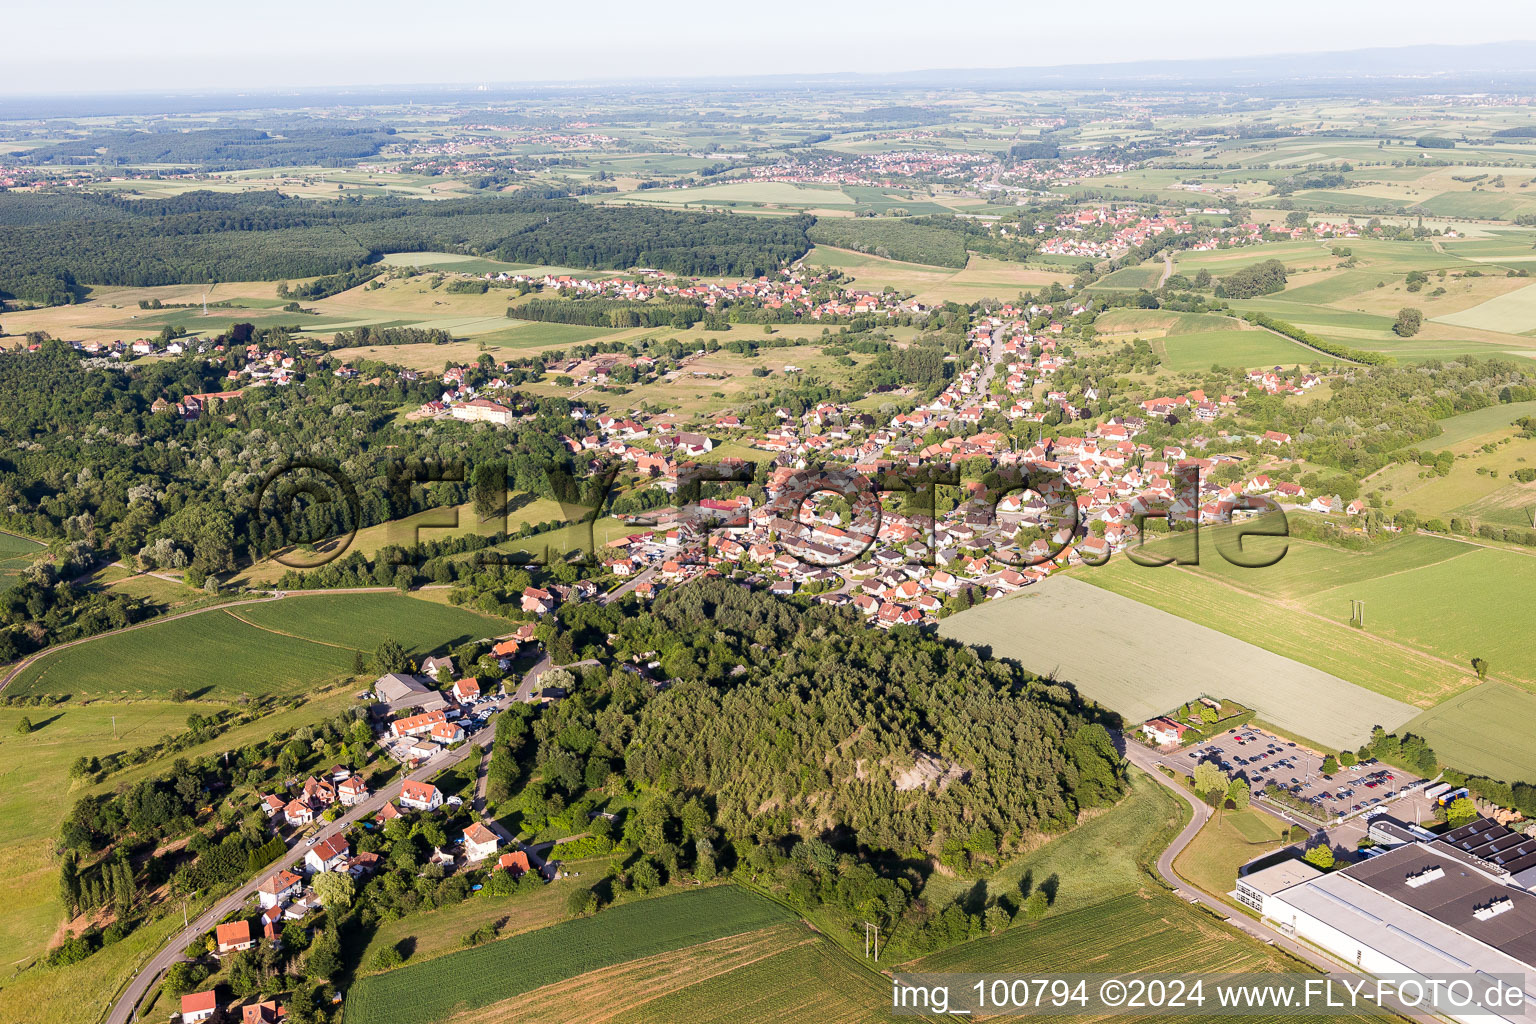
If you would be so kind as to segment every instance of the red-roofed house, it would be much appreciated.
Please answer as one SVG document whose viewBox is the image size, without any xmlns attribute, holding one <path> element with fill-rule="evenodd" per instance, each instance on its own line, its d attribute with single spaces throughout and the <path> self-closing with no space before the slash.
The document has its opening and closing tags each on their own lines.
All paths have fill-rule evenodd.
<svg viewBox="0 0 1536 1024">
<path fill-rule="evenodd" d="M 1189 727 L 1165 717 L 1160 717 L 1145 722 L 1142 727 L 1142 732 L 1159 745 L 1178 744 Z"/>
<path fill-rule="evenodd" d="M 305 869 L 310 872 L 319 872 L 344 870 L 350 853 L 350 848 L 346 839 L 341 834 L 335 834 L 319 842 L 308 850 L 305 856 Z"/>
<path fill-rule="evenodd" d="M 260 905 L 264 908 L 271 908 L 280 904 L 298 894 L 302 889 L 302 879 L 297 875 L 285 869 L 270 877 L 257 888 Z"/>
<path fill-rule="evenodd" d="M 481 822 L 474 822 L 464 830 L 464 843 L 466 860 L 473 862 L 478 862 L 494 856 L 499 845 L 499 837 Z"/>
<path fill-rule="evenodd" d="M 198 1024 L 209 1019 L 217 1010 L 217 1000 L 215 990 L 208 990 L 203 992 L 193 993 L 182 996 L 181 1001 L 181 1018 L 184 1024 Z"/>
<path fill-rule="evenodd" d="M 515 879 L 530 870 L 531 866 L 526 853 L 520 849 L 503 854 L 497 862 L 500 869 L 511 871 Z"/>
<path fill-rule="evenodd" d="M 443 797 L 441 791 L 435 786 L 429 783 L 407 780 L 402 783 L 400 802 L 401 807 L 413 810 L 435 810 L 443 805 Z"/>
<path fill-rule="evenodd" d="M 249 949 L 254 945 L 249 920 L 239 920 L 218 925 L 215 931 L 216 950 L 220 955 Z"/>
<path fill-rule="evenodd" d="M 455 682 L 452 693 L 455 699 L 461 703 L 469 702 L 478 699 L 482 694 L 476 677 L 466 677 Z"/>
</svg>

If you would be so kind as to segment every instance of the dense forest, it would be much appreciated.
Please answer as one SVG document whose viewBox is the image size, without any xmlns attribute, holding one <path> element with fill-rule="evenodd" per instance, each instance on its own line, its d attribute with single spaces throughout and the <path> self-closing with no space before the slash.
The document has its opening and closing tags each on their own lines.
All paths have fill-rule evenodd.
<svg viewBox="0 0 1536 1024">
<path fill-rule="evenodd" d="M 243 128 L 221 128 L 190 131 L 99 131 L 80 139 L 57 143 L 26 152 L 20 159 L 27 164 L 163 164 L 194 165 L 208 171 L 315 165 L 341 167 L 374 155 L 392 139 L 394 128 L 337 126 L 288 128 L 273 132 Z"/>
<path fill-rule="evenodd" d="M 963 268 L 967 263 L 966 241 L 964 235 L 931 219 L 883 218 L 820 219 L 807 231 L 811 241 L 901 261 L 956 268 Z"/>
<path fill-rule="evenodd" d="M 928 903 L 921 892 L 934 860 L 978 876 L 1038 835 L 1070 828 L 1081 810 L 1113 804 L 1124 793 L 1124 767 L 1103 722 L 1068 689 L 913 629 L 868 630 L 855 611 L 780 600 L 723 580 L 667 591 L 646 614 L 630 602 L 567 604 L 537 628 L 557 661 L 570 656 L 617 658 L 618 665 L 557 673 L 569 696 L 528 721 L 512 713 L 499 719 L 487 791 L 499 808 L 516 807 L 525 828 L 590 830 L 595 853 L 616 845 L 635 852 L 614 884 L 710 877 L 725 870 L 775 889 L 800 909 L 859 914 L 894 930 L 893 942 L 915 951 L 948 940 L 934 929 L 966 935 L 972 916 L 998 910 Z M 592 814 L 614 792 L 637 792 L 640 798 L 611 824 Z M 634 658 L 655 660 L 659 688 L 634 670 Z M 468 650 L 455 654 L 468 666 L 479 652 Z"/>
<path fill-rule="evenodd" d="M 280 280 L 347 273 L 392 252 L 439 251 L 488 254 L 507 261 L 596 268 L 647 266 L 682 274 L 758 276 L 806 253 L 809 218 L 762 218 L 630 208 L 600 208 L 558 196 L 515 195 L 437 202 L 386 197 L 324 204 L 265 191 L 231 195 L 197 192 L 165 200 L 128 200 L 89 194 L 0 194 L 0 297 L 40 303 L 73 302 L 88 284 L 143 286 L 235 280 Z"/>
</svg>

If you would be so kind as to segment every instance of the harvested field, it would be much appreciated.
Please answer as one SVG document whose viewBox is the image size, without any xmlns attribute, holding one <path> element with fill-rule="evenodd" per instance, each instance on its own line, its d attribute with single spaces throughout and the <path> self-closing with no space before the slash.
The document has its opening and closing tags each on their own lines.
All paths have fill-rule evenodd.
<svg viewBox="0 0 1536 1024">
<path fill-rule="evenodd" d="M 1069 682 L 1084 694 L 1135 722 L 1150 718 L 1203 692 L 1219 693 L 1255 709 L 1261 718 L 1287 730 L 1339 749 L 1362 744 L 1377 723 L 1391 730 L 1415 716 L 1413 707 L 1217 631 L 1070 577 L 1053 576 L 1010 598 L 986 603 L 942 621 L 941 634 L 990 649 L 993 655 L 1016 659 L 1029 670 Z"/>
</svg>

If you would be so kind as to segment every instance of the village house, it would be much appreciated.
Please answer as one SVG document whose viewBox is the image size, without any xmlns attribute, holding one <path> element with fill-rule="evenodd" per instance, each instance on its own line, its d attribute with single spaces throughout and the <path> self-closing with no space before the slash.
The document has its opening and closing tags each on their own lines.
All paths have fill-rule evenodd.
<svg viewBox="0 0 1536 1024">
<path fill-rule="evenodd" d="M 350 847 L 343 835 L 335 834 L 317 843 L 306 852 L 304 862 L 306 871 L 312 873 L 345 870 L 347 860 L 350 854 Z"/>
<path fill-rule="evenodd" d="M 474 822 L 464 830 L 464 847 L 466 860 L 470 862 L 479 862 L 495 855 L 500 841 L 496 834 L 480 822 Z"/>
<path fill-rule="evenodd" d="M 351 776 L 342 782 L 338 787 L 338 794 L 340 802 L 344 807 L 352 807 L 364 801 L 369 795 L 368 785 L 359 776 Z"/>
<path fill-rule="evenodd" d="M 294 897 L 303 889 L 303 878 L 285 869 L 278 872 L 262 882 L 258 889 L 259 904 L 265 909 L 276 907 L 285 903 Z"/>
<path fill-rule="evenodd" d="M 216 990 L 202 991 L 181 996 L 181 1019 L 184 1024 L 199 1024 L 210 1019 L 218 1010 Z"/>
<path fill-rule="evenodd" d="M 503 854 L 498 861 L 498 868 L 511 872 L 514 878 L 517 878 L 532 868 L 525 850 L 516 850 Z"/>
<path fill-rule="evenodd" d="M 1189 727 L 1165 717 L 1158 717 L 1144 723 L 1141 728 L 1142 733 L 1160 746 L 1178 744 Z"/>
<path fill-rule="evenodd" d="M 251 949 L 254 944 L 249 920 L 238 920 L 218 925 L 215 930 L 216 952 L 220 955 Z"/>
<path fill-rule="evenodd" d="M 242 1006 L 242 1019 L 241 1024 L 277 1024 L 286 1017 L 286 1011 L 276 1000 L 267 1000 Z"/>
<path fill-rule="evenodd" d="M 410 780 L 405 780 L 402 784 L 402 790 L 399 798 L 401 807 L 412 810 L 432 811 L 440 808 L 443 804 L 442 792 L 435 786 L 429 783 Z"/>
</svg>

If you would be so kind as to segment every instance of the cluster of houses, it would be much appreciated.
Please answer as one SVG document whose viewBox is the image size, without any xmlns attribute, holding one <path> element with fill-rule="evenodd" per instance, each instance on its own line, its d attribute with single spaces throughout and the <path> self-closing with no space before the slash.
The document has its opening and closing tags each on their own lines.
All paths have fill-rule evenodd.
<svg viewBox="0 0 1536 1024">
<path fill-rule="evenodd" d="M 788 309 L 812 320 L 870 314 L 890 316 L 927 313 L 927 306 L 896 294 L 837 288 L 828 285 L 825 277 L 798 264 L 771 274 L 729 283 L 671 276 L 655 270 L 637 270 L 638 277 L 578 277 L 548 274 L 535 276 L 504 272 L 485 274 L 486 279 L 529 284 L 579 296 L 643 302 L 658 298 L 701 305 L 709 310 L 745 302 L 761 308 L 776 310 Z"/>
<path fill-rule="evenodd" d="M 365 781 L 343 765 L 334 765 L 326 775 L 308 777 L 290 794 L 265 794 L 260 799 L 260 805 L 269 820 L 279 820 L 293 828 L 307 828 L 320 815 L 333 806 L 352 807 L 369 797 L 369 790 Z"/>
<path fill-rule="evenodd" d="M 1212 470 L 1244 458 L 1227 452 L 1199 458 L 1179 445 L 1152 446 L 1136 440 L 1152 417 L 1175 415 L 1210 423 L 1235 411 L 1240 395 L 1207 395 L 1201 391 L 1146 400 L 1140 416 L 1115 416 L 1076 437 L 1041 437 L 1024 449 L 998 432 L 964 433 L 990 413 L 1039 421 L 1054 407 L 1065 420 L 1078 417 L 1077 403 L 1096 400 L 1091 386 L 1081 395 L 1047 391 L 1042 402 L 1029 396 L 1066 363 L 1053 336 L 1032 333 L 1029 325 L 1058 314 L 1051 306 L 1008 307 L 977 319 L 970 331 L 974 360 L 934 399 L 879 426 L 871 416 L 828 402 L 796 416 L 778 409 L 779 426 L 747 443 L 780 452 L 766 484 L 768 501 L 756 506 L 744 495 L 646 514 L 651 530 L 610 541 L 606 567 L 621 578 L 652 568 L 639 596 L 694 578 L 744 569 L 760 584 L 781 595 L 809 589 L 820 602 L 853 604 L 880 626 L 929 622 L 961 591 L 989 599 L 1029 585 L 1062 566 L 1101 559 L 1137 540 L 1136 520 L 1145 513 L 1165 511 L 1174 521 L 1216 523 L 1245 512 L 1252 494 L 1295 505 L 1304 496 L 1301 486 L 1260 475 L 1233 483 L 1214 484 Z M 930 522 L 884 512 L 875 528 L 815 497 L 791 495 L 798 468 L 834 460 L 871 480 L 886 471 L 979 457 L 998 467 L 1043 472 L 1058 481 L 1058 493 L 1005 495 L 993 508 L 972 500 Z M 594 433 L 567 442 L 572 451 L 615 454 L 644 471 L 676 477 L 681 455 L 710 451 L 713 441 L 637 417 L 603 416 L 593 419 Z M 1260 387 L 1272 376 L 1303 392 L 1317 383 L 1316 377 L 1286 379 L 1276 373 L 1254 375 Z M 739 418 L 721 414 L 711 426 L 722 433 L 745 429 Z M 525 595 L 524 608 L 541 614 L 554 608 L 541 595 Z M 1289 444 L 1290 436 L 1271 430 L 1259 439 L 1277 445 Z M 1076 534 L 1065 524 L 1069 494 L 1079 524 Z M 920 438 L 934 431 L 960 431 L 927 445 Z M 1190 471 L 1198 471 L 1198 489 L 1191 489 Z M 1005 386 L 990 387 L 999 374 Z"/>
<path fill-rule="evenodd" d="M 1058 215 L 1054 228 L 1043 223 L 1034 226 L 1036 235 L 1051 234 L 1038 245 L 1038 251 L 1045 254 L 1071 256 L 1089 259 L 1113 259 L 1161 235 L 1188 235 L 1196 232 L 1196 225 L 1181 214 L 1165 213 L 1149 215 L 1134 206 L 1115 208 L 1104 207 L 1071 211 Z M 1193 251 L 1207 251 L 1226 245 L 1256 243 L 1264 240 L 1264 229 L 1255 223 L 1229 228 L 1202 227 L 1203 236 L 1188 247 Z"/>
<path fill-rule="evenodd" d="M 210 990 L 182 995 L 180 1003 L 180 1019 L 183 1024 L 202 1024 L 212 1019 L 220 1010 L 216 990 Z M 275 1024 L 286 1019 L 287 1010 L 278 1000 L 270 999 L 238 1006 L 240 1024 Z M 229 1007 L 229 1019 L 233 1020 L 236 1007 Z"/>
</svg>

